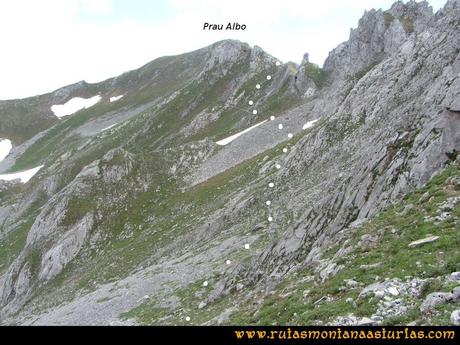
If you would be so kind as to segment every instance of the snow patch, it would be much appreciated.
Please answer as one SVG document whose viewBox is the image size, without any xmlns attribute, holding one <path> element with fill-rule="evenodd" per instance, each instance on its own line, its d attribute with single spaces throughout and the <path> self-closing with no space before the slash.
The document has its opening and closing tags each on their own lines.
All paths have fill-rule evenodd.
<svg viewBox="0 0 460 345">
<path fill-rule="evenodd" d="M 240 136 L 259 126 L 268 120 L 263 120 L 265 121 L 260 122 L 255 125 L 248 128 L 238 133 L 226 138 L 216 142 L 217 145 L 223 146 L 228 144 Z"/>
<path fill-rule="evenodd" d="M 20 179 L 21 183 L 26 183 L 44 166 L 42 165 L 25 171 L 15 173 L 5 174 L 0 174 L 0 180 L 10 181 L 18 179 Z"/>
<path fill-rule="evenodd" d="M 10 140 L 6 139 L 0 139 L 0 162 L 5 158 L 7 157 L 12 148 L 12 144 Z"/>
<path fill-rule="evenodd" d="M 112 128 L 118 124 L 116 123 L 114 124 L 113 124 L 109 126 L 102 129 L 101 132 L 108 130 Z"/>
<path fill-rule="evenodd" d="M 319 119 L 314 120 L 310 121 L 305 124 L 304 125 L 302 128 L 303 130 L 304 128 L 304 130 L 309 128 L 313 126 Z"/>
<path fill-rule="evenodd" d="M 114 102 L 122 98 L 124 95 L 118 95 L 120 96 L 116 96 L 110 97 L 110 102 Z"/>
<path fill-rule="evenodd" d="M 88 99 L 77 97 L 73 98 L 64 104 L 60 105 L 55 105 L 51 106 L 51 109 L 56 116 L 60 118 L 66 116 L 70 115 L 82 109 L 86 109 L 98 103 L 101 99 L 101 95 L 97 95 Z"/>
</svg>

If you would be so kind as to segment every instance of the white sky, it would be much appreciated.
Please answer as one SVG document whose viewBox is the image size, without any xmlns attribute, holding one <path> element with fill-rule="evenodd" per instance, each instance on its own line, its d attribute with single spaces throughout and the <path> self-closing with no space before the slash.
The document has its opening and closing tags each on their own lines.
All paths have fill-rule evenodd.
<svg viewBox="0 0 460 345">
<path fill-rule="evenodd" d="M 177 54 L 200 48 L 221 39 L 231 38 L 257 45 L 281 60 L 300 62 L 305 51 L 310 54 L 310 60 L 321 65 L 329 51 L 348 38 L 350 28 L 355 27 L 365 9 L 378 8 L 389 9 L 393 0 L 235 0 L 13 0 L 0 0 L 0 99 L 20 98 L 45 93 L 80 80 L 91 82 L 101 81 L 138 67 L 160 56 Z M 204 22 L 224 24 L 235 21 L 248 26 L 245 31 L 204 32 L 202 28 Z M 447 0 L 429 0 L 434 10 L 438 10 Z"/>
</svg>

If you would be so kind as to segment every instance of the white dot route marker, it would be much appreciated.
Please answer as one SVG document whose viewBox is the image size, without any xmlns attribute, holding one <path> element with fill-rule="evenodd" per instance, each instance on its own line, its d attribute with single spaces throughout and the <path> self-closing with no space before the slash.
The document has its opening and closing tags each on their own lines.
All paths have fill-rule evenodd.
<svg viewBox="0 0 460 345">
<path fill-rule="evenodd" d="M 271 205 L 271 201 L 267 200 L 269 201 L 266 201 L 266 205 L 269 206 Z"/>
<path fill-rule="evenodd" d="M 245 249 L 250 249 L 250 247 L 249 243 L 246 243 L 244 246 Z"/>
<path fill-rule="evenodd" d="M 272 77 L 269 75 L 267 75 L 266 78 L 267 80 L 271 80 Z"/>
<path fill-rule="evenodd" d="M 269 185 L 270 188 L 273 188 L 274 187 L 274 183 L 272 182 L 270 182 Z"/>
<path fill-rule="evenodd" d="M 292 132 L 291 134 L 290 132 L 288 135 L 288 138 L 292 138 L 293 136 Z"/>
<path fill-rule="evenodd" d="M 257 110 L 253 110 L 252 114 L 253 113 L 255 115 L 258 113 Z"/>
<path fill-rule="evenodd" d="M 276 166 L 276 169 L 280 169 L 281 167 L 281 165 L 280 164 L 276 164 L 275 168 Z"/>
<path fill-rule="evenodd" d="M 260 84 L 256 84 L 256 89 L 260 89 L 261 85 L 260 87 Z"/>
<path fill-rule="evenodd" d="M 231 264 L 231 260 L 226 260 L 226 264 L 229 265 Z"/>
<path fill-rule="evenodd" d="M 253 105 L 254 103 L 251 99 L 248 103 L 249 105 Z"/>
<path fill-rule="evenodd" d="M 190 317 L 188 316 L 184 319 L 188 322 L 190 321 Z"/>
<path fill-rule="evenodd" d="M 275 116 L 270 116 L 270 120 L 272 121 L 275 120 Z"/>
<path fill-rule="evenodd" d="M 280 130 L 283 129 L 283 124 L 279 124 L 278 127 Z"/>
<path fill-rule="evenodd" d="M 276 61 L 276 66 L 280 66 L 281 65 L 280 61 Z"/>
<path fill-rule="evenodd" d="M 203 284 L 203 286 L 206 286 L 204 287 L 208 286 L 208 281 L 204 281 Z"/>
<path fill-rule="evenodd" d="M 270 215 L 268 218 L 269 223 L 270 222 L 274 221 L 273 220 L 273 219 Z"/>
<path fill-rule="evenodd" d="M 281 150 L 285 153 L 289 151 L 288 150 L 287 148 L 283 148 L 283 150 Z"/>
</svg>

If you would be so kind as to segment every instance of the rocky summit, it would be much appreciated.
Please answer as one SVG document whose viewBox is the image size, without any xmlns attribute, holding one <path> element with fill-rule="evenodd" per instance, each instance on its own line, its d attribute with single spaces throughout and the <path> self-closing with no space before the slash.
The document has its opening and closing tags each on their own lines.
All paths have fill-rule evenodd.
<svg viewBox="0 0 460 345">
<path fill-rule="evenodd" d="M 450 0 L 435 14 L 427 2 L 396 2 L 387 10 L 367 10 L 347 40 L 331 51 L 322 68 L 310 62 L 308 53 L 300 64 L 283 63 L 260 48 L 229 39 L 186 54 L 159 58 L 140 68 L 92 85 L 83 81 L 40 96 L 18 100 L 0 101 L 0 138 L 11 140 L 13 148 L 0 164 L 0 325 L 185 325 L 250 324 L 277 325 L 460 324 L 460 0 Z M 61 116 L 54 109 L 65 109 Z"/>
</svg>

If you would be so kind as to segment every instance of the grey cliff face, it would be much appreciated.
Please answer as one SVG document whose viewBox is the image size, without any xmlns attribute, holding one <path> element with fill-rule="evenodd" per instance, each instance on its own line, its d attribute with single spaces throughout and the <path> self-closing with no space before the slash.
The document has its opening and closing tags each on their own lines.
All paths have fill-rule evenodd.
<svg viewBox="0 0 460 345">
<path fill-rule="evenodd" d="M 411 35 L 416 35 L 426 30 L 433 25 L 434 17 L 431 8 L 426 1 L 418 3 L 414 1 L 410 1 L 406 4 L 401 1 L 394 3 L 388 11 L 377 10 L 366 11 L 360 20 L 357 28 L 351 30 L 349 40 L 341 44 L 335 49 L 331 53 L 324 63 L 324 70 L 334 72 L 334 75 L 351 76 L 367 68 L 369 65 L 377 63 L 386 57 L 398 51 L 401 45 L 405 43 Z"/>
</svg>

